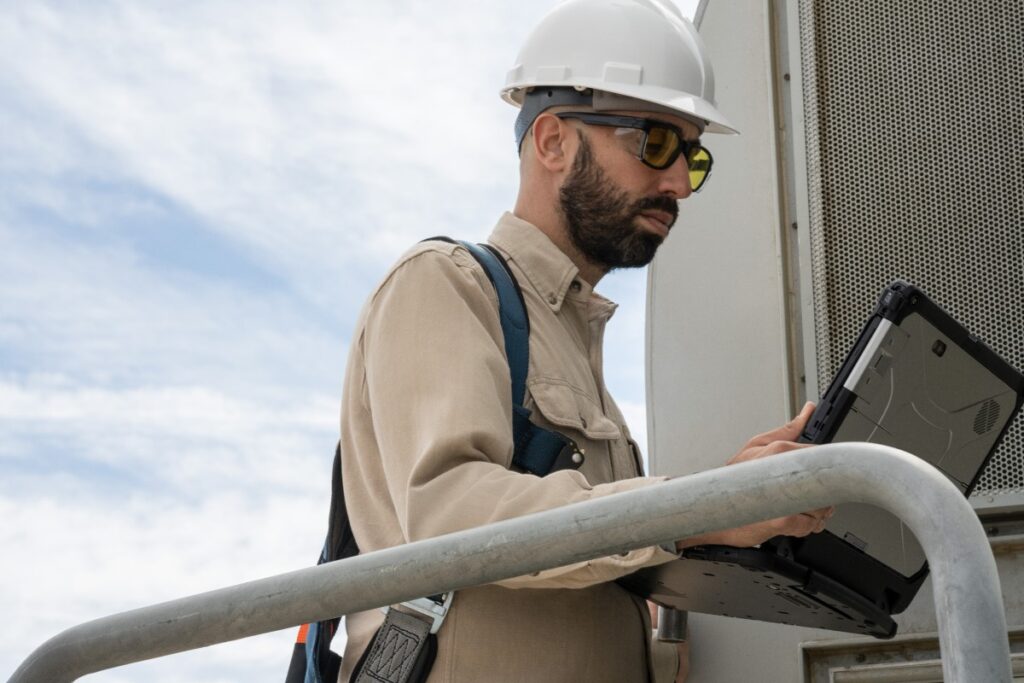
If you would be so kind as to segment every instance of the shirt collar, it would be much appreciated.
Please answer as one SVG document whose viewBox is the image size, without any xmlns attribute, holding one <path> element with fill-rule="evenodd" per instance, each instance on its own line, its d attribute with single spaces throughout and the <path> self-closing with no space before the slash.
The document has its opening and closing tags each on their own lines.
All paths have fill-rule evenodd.
<svg viewBox="0 0 1024 683">
<path fill-rule="evenodd" d="M 505 253 L 508 259 L 517 265 L 543 300 L 555 311 L 559 310 L 568 292 L 573 288 L 573 294 L 587 299 L 592 292 L 592 287 L 578 277 L 578 269 L 568 256 L 557 247 L 540 229 L 506 211 L 499 220 L 488 241 Z"/>
</svg>

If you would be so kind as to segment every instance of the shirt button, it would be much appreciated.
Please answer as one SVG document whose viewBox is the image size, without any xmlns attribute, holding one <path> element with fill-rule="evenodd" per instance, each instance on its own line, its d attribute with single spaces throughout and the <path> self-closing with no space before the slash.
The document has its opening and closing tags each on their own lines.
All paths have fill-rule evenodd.
<svg viewBox="0 0 1024 683">
<path fill-rule="evenodd" d="M 571 287 L 572 291 L 576 292 L 580 291 L 581 287 L 580 283 L 578 281 L 574 280 L 571 284 L 570 289 Z"/>
<path fill-rule="evenodd" d="M 557 304 L 558 300 L 557 296 L 553 293 L 548 295 L 548 302 L 552 305 L 553 305 Z"/>
</svg>

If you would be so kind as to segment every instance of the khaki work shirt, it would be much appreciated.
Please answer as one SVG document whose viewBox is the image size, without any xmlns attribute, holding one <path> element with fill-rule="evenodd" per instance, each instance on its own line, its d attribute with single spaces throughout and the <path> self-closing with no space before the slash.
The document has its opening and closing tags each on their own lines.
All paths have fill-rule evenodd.
<svg viewBox="0 0 1024 683">
<path fill-rule="evenodd" d="M 347 367 L 341 415 L 344 493 L 359 549 L 368 552 L 652 484 L 661 479 L 642 477 L 642 466 L 623 417 L 607 391 L 602 375 L 602 344 L 605 325 L 617 307 L 579 278 L 576 266 L 538 228 L 507 213 L 499 221 L 489 240 L 506 258 L 521 287 L 531 326 L 526 405 L 538 425 L 566 433 L 586 451 L 585 462 L 579 471 L 560 471 L 543 478 L 511 471 L 512 443 L 510 380 L 495 290 L 475 258 L 464 247 L 439 241 L 420 243 L 399 260 L 370 298 L 358 321 Z M 429 682 L 649 681 L 650 623 L 645 603 L 611 581 L 640 568 L 675 558 L 662 548 L 647 548 L 458 592 L 438 638 L 438 652 Z M 340 680 L 344 682 L 384 616 L 376 610 L 347 617 L 348 641 Z"/>
</svg>

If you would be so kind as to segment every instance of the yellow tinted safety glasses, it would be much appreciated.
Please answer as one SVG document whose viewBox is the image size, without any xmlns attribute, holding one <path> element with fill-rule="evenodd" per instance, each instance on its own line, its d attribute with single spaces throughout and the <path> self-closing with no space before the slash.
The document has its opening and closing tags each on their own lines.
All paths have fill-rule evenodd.
<svg viewBox="0 0 1024 683">
<path fill-rule="evenodd" d="M 555 114 L 558 118 L 579 120 L 585 124 L 636 130 L 642 134 L 637 156 L 647 166 L 660 170 L 668 168 L 682 155 L 686 159 L 689 175 L 691 190 L 697 192 L 703 185 L 709 176 L 713 163 L 712 154 L 697 141 L 686 140 L 681 129 L 667 122 L 656 119 L 629 116 L 583 112 L 563 112 Z"/>
</svg>

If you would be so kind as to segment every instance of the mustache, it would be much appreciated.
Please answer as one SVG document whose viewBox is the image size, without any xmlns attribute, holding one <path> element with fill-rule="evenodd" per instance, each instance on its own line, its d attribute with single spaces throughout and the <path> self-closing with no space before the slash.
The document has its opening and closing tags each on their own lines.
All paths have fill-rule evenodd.
<svg viewBox="0 0 1024 683">
<path fill-rule="evenodd" d="M 639 213 L 645 210 L 656 210 L 663 211 L 671 215 L 673 225 L 677 218 L 679 209 L 678 202 L 674 199 L 664 196 L 655 196 L 653 197 L 647 197 L 640 200 L 636 204 L 635 209 L 635 213 Z"/>
</svg>

